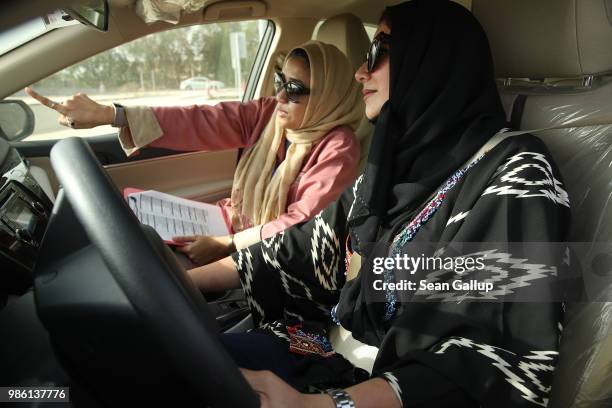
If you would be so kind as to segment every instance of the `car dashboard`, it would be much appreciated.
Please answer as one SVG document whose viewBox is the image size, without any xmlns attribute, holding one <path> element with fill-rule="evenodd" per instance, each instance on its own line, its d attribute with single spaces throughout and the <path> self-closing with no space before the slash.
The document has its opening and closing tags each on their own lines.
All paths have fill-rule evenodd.
<svg viewBox="0 0 612 408">
<path fill-rule="evenodd" d="M 3 272 L 0 276 L 0 307 L 5 305 L 9 295 L 21 295 L 33 285 L 33 270 L 37 259 L 43 236 L 49 220 L 53 204 L 38 180 L 31 170 L 26 160 L 13 148 L 6 142 L 0 140 L 0 254 L 0 264 Z"/>
<path fill-rule="evenodd" d="M 123 373 L 134 369 L 134 377 L 148 371 L 152 373 L 152 382 L 159 381 L 148 357 L 158 352 L 159 347 L 150 334 L 142 325 L 136 312 L 106 266 L 97 247 L 93 245 L 75 215 L 62 188 L 56 199 L 50 198 L 50 188 L 46 174 L 38 175 L 36 167 L 29 165 L 28 160 L 6 142 L 0 139 L 1 186 L 0 191 L 0 320 L 0 361 L 4 362 L 0 374 L 0 384 L 33 386 L 48 385 L 76 387 L 72 379 L 85 376 L 77 364 L 87 355 L 91 366 L 99 368 L 93 372 L 108 373 L 117 369 L 117 361 L 121 361 Z M 215 318 L 220 331 L 241 332 L 252 327 L 242 289 L 206 296 L 209 310 Z M 152 241 L 162 246 L 164 255 L 186 261 L 170 251 L 149 227 L 142 227 L 152 237 Z M 104 336 L 117 336 L 107 343 L 115 345 L 110 349 L 97 343 Z M 144 357 L 137 360 L 135 350 L 139 351 Z M 89 391 L 82 391 L 85 395 L 79 399 L 89 398 Z M 159 362 L 158 367 L 166 366 L 167 362 Z M 96 379 L 101 385 L 103 377 Z M 185 268 L 192 266 L 183 262 Z M 72 388 L 76 393 L 80 388 Z"/>
</svg>

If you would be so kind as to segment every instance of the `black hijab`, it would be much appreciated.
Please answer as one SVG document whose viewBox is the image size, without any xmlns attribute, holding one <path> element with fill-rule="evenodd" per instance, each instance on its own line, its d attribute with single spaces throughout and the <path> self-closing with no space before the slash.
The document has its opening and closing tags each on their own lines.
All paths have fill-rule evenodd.
<svg viewBox="0 0 612 408">
<path fill-rule="evenodd" d="M 416 211 L 451 174 L 458 169 L 505 124 L 505 117 L 494 79 L 493 64 L 487 38 L 479 23 L 464 7 L 447 0 L 414 0 L 387 8 L 385 15 L 391 25 L 390 57 L 390 98 L 383 107 L 377 119 L 368 161 L 349 222 L 353 247 L 363 256 L 368 257 L 375 242 L 386 232 L 394 233 L 413 217 Z"/>
</svg>

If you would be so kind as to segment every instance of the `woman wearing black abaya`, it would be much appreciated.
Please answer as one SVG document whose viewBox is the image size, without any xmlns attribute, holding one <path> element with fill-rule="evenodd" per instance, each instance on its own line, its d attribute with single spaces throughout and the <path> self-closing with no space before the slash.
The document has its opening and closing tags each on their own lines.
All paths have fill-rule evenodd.
<svg viewBox="0 0 612 408">
<path fill-rule="evenodd" d="M 207 289 L 243 284 L 258 329 L 242 336 L 263 336 L 273 341 L 277 350 L 263 353 L 265 360 L 285 361 L 283 370 L 257 363 L 259 339 L 246 353 L 232 340 L 229 350 L 243 368 L 270 369 L 303 390 L 309 385 L 346 388 L 319 395 L 301 394 L 272 373 L 244 370 L 244 374 L 262 398 L 263 406 L 355 406 L 415 406 L 521 407 L 535 405 L 546 406 L 557 353 L 562 308 L 552 296 L 553 278 L 561 266 L 552 244 L 539 251 L 538 243 L 563 242 L 569 220 L 569 202 L 558 172 L 545 146 L 531 134 L 490 140 L 506 123 L 494 81 L 492 62 L 486 37 L 476 20 L 461 6 L 442 0 L 415 0 L 386 9 L 366 62 L 355 75 L 362 84 L 367 116 L 377 124 L 366 171 L 340 199 L 310 220 L 234 255 L 235 266 L 211 266 L 210 280 L 198 282 Z M 381 266 L 380 257 L 410 256 L 416 258 L 449 255 L 455 260 L 478 255 L 485 266 L 465 273 L 480 282 L 493 282 L 493 289 L 452 287 L 458 269 L 447 271 L 417 268 L 409 273 L 398 264 Z M 347 369 L 348 363 L 333 351 L 325 335 L 333 320 L 350 330 L 355 338 L 379 349 L 370 378 L 359 378 L 359 370 Z M 389 285 L 406 279 L 447 284 L 432 292 L 391 290 Z M 345 283 L 345 273 L 352 254 L 359 253 L 362 262 L 357 277 Z M 461 249 L 460 243 L 480 243 L 478 249 Z"/>
</svg>

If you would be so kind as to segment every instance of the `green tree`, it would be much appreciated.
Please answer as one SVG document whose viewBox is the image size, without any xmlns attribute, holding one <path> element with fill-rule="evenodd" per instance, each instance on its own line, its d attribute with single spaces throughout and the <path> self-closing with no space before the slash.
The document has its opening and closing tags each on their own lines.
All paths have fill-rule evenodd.
<svg viewBox="0 0 612 408">
<path fill-rule="evenodd" d="M 93 91 L 97 90 L 106 92 L 142 89 L 146 91 L 178 88 L 181 81 L 193 76 L 204 76 L 221 81 L 230 86 L 234 83 L 234 72 L 231 64 L 230 33 L 240 31 L 245 32 L 247 57 L 242 60 L 242 79 L 246 81 L 259 46 L 257 21 L 207 24 L 168 30 L 164 32 L 152 34 L 111 50 L 101 53 L 61 71 L 39 82 L 36 87 L 57 90 L 61 89 Z"/>
</svg>

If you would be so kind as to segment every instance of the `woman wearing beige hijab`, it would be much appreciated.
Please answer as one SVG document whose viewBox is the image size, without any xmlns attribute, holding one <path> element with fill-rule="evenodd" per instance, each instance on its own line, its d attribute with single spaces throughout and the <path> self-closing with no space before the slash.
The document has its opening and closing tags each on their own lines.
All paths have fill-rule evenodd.
<svg viewBox="0 0 612 408">
<path fill-rule="evenodd" d="M 222 102 L 214 106 L 200 105 L 185 107 L 123 107 L 100 105 L 81 93 L 59 105 L 27 88 L 30 95 L 61 114 L 60 123 L 76 128 L 88 128 L 105 124 L 112 124 L 121 128 L 119 139 L 128 156 L 145 146 L 184 151 L 219 150 L 238 148 L 245 149 L 236 169 L 231 197 L 218 202 L 230 223 L 233 235 L 221 237 L 199 236 L 176 237 L 175 241 L 186 242 L 180 249 L 198 266 L 209 263 L 310 218 L 341 194 L 344 189 L 357 175 L 360 147 L 354 133 L 363 115 L 363 103 L 358 86 L 352 79 L 352 69 L 348 60 L 336 47 L 317 41 L 310 41 L 291 51 L 285 60 L 282 71 L 275 73 L 275 97 L 262 98 L 248 103 Z"/>
</svg>

